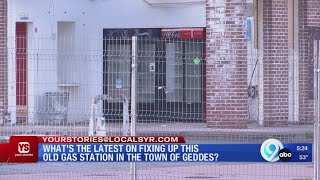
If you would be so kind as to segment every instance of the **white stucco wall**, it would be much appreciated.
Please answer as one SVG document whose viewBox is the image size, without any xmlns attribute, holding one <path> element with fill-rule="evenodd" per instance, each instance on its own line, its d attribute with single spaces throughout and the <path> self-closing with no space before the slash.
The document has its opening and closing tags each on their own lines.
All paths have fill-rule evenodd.
<svg viewBox="0 0 320 180">
<path fill-rule="evenodd" d="M 29 38 L 28 47 L 28 105 L 29 111 L 37 110 L 40 96 L 49 91 L 63 90 L 70 92 L 70 100 L 69 121 L 73 121 L 86 119 L 89 113 L 90 107 L 90 100 L 96 95 L 102 93 L 102 37 L 104 28 L 164 28 L 195 27 L 205 27 L 205 4 L 202 2 L 198 4 L 164 6 L 150 5 L 142 0 L 30 0 L 10 0 L 8 8 L 8 36 L 13 39 L 8 41 L 8 45 L 9 49 L 14 49 L 15 22 L 29 22 L 28 27 L 28 34 Z M 70 37 L 59 37 L 57 30 L 58 21 L 70 21 L 75 23 L 75 32 L 74 37 L 75 45 L 71 62 L 66 63 L 64 71 L 69 68 L 71 78 L 67 79 L 58 77 L 67 77 L 62 75 L 58 76 L 58 67 L 57 54 L 58 50 L 57 39 L 64 38 L 69 41 Z M 14 113 L 15 107 L 15 75 L 14 71 L 15 67 L 15 62 L 14 51 L 9 52 L 9 106 Z M 59 87 L 57 83 L 63 83 L 76 84 L 76 87 Z M 78 114 L 79 116 L 71 118 L 70 114 Z M 32 121 L 34 113 L 31 113 L 30 120 Z M 27 18 L 21 19 L 22 15 Z"/>
</svg>

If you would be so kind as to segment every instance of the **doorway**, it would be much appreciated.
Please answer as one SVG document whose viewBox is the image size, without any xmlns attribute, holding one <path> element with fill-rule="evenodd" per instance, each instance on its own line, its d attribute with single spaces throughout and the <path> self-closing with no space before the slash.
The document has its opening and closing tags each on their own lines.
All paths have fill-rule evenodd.
<svg viewBox="0 0 320 180">
<path fill-rule="evenodd" d="M 26 123 L 27 117 L 27 23 L 25 22 L 16 22 L 16 54 L 15 52 L 16 58 L 16 103 L 17 119 L 17 123 Z"/>
<path fill-rule="evenodd" d="M 204 122 L 204 79 L 205 75 L 204 66 L 204 51 L 205 43 L 203 39 L 181 39 L 138 37 L 137 48 L 138 49 L 137 58 L 137 101 L 137 113 L 139 122 L 162 122 L 166 121 L 179 122 Z M 109 37 L 104 36 L 104 41 L 103 86 L 103 90 L 104 94 L 124 94 L 129 100 L 131 87 L 131 68 L 132 46 L 130 31 L 127 33 L 121 33 L 122 37 Z M 104 102 L 104 115 L 108 121 L 122 121 L 122 104 L 120 100 L 112 99 Z"/>
<path fill-rule="evenodd" d="M 204 99 L 203 101 L 204 87 L 203 79 L 204 75 L 203 67 L 204 63 L 203 56 L 204 42 L 200 40 L 180 40 L 174 41 L 170 40 L 164 42 L 164 48 L 165 52 L 162 68 L 159 69 L 160 78 L 163 79 L 162 86 L 160 87 L 162 95 L 161 96 L 162 103 L 161 111 L 165 112 L 164 117 L 177 121 L 199 122 L 203 120 L 204 116 L 203 110 Z"/>
</svg>

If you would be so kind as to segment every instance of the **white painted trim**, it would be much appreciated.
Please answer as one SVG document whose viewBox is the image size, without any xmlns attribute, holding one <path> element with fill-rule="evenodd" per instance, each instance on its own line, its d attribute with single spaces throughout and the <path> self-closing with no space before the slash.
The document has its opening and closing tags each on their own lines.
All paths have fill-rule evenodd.
<svg viewBox="0 0 320 180">
<path fill-rule="evenodd" d="M 7 17 L 8 15 L 7 24 L 7 59 L 8 59 L 7 63 L 8 73 L 8 86 L 7 84 L 8 90 L 8 111 L 10 114 L 11 125 L 15 125 L 16 123 L 16 73 L 15 68 L 16 70 L 15 63 L 16 65 L 15 60 L 16 59 L 15 54 L 15 20 L 11 18 L 13 14 L 14 11 L 15 13 L 15 1 L 7 1 Z"/>
</svg>

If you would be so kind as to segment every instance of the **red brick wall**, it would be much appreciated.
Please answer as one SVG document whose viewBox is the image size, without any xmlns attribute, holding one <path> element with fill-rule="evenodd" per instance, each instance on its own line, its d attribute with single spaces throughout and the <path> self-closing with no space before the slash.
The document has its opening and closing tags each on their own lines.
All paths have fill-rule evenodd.
<svg viewBox="0 0 320 180">
<path fill-rule="evenodd" d="M 312 59 L 313 49 L 313 39 L 320 39 L 320 0 L 299 0 L 298 16 L 299 18 L 299 106 L 299 119 L 301 124 L 312 124 L 314 119 L 314 104 L 313 69 L 314 68 Z"/>
<path fill-rule="evenodd" d="M 246 56 L 245 33 L 245 1 L 240 0 L 235 3 L 230 0 L 207 0 L 206 6 L 207 20 L 207 87 L 207 125 L 210 127 L 245 127 L 245 121 L 247 118 L 245 87 L 246 83 L 244 76 L 246 70 L 244 64 Z M 288 69 L 288 0 L 263 0 L 263 30 L 264 78 L 264 126 L 280 126 L 288 124 L 288 89 L 290 79 Z M 298 18 L 299 34 L 299 120 L 301 124 L 313 124 L 314 116 L 313 64 L 312 58 L 313 50 L 313 40 L 316 39 L 320 40 L 320 0 L 299 0 Z M 216 11 L 220 7 L 226 7 L 219 10 L 226 16 L 222 16 Z M 220 33 L 222 25 L 225 25 L 224 32 Z M 226 59 L 220 59 L 223 55 Z M 215 21 L 223 24 L 216 24 Z M 225 50 L 230 48 L 230 52 Z"/>
<path fill-rule="evenodd" d="M 287 0 L 263 0 L 263 51 L 264 57 L 263 61 L 264 69 L 264 126 L 280 126 L 288 124 L 288 54 L 288 5 Z"/>
<path fill-rule="evenodd" d="M 247 103 L 247 53 L 246 30 L 246 0 L 239 0 L 235 3 L 234 0 L 206 0 L 206 40 L 207 38 L 206 47 L 206 98 L 206 119 L 208 127 L 229 128 L 246 128 L 247 124 L 247 116 L 248 112 Z"/>
<path fill-rule="evenodd" d="M 7 93 L 8 89 L 7 88 L 7 57 L 6 53 L 7 49 L 6 50 L 7 44 L 7 0 L 0 0 L 0 117 L 1 119 L 3 117 L 3 113 L 1 110 L 3 109 L 7 109 L 7 100 L 8 102 Z"/>
</svg>

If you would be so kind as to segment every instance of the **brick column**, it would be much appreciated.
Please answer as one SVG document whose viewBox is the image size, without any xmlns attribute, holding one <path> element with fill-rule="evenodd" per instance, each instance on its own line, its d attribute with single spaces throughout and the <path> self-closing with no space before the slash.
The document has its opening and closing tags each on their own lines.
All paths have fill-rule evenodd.
<svg viewBox="0 0 320 180">
<path fill-rule="evenodd" d="M 7 111 L 7 105 L 8 97 L 7 99 L 8 94 L 7 75 L 7 0 L 0 0 L 0 125 L 2 124 L 4 119 L 5 111 Z"/>
<path fill-rule="evenodd" d="M 264 56 L 263 60 L 264 68 L 264 117 L 263 122 L 264 126 L 284 126 L 288 124 L 288 89 L 289 85 L 288 62 L 288 0 L 263 0 L 263 50 Z"/>
<path fill-rule="evenodd" d="M 247 53 L 246 30 L 246 0 L 206 0 L 206 27 L 207 31 L 206 38 L 206 108 L 206 115 L 207 127 L 224 128 L 247 128 L 247 114 L 248 110 L 247 105 Z"/>
<path fill-rule="evenodd" d="M 317 39 L 320 40 L 320 0 L 299 0 L 298 8 L 299 34 L 299 89 L 299 124 L 313 124 L 314 122 L 314 75 L 313 71 L 314 67 L 313 58 L 314 51 L 313 40 Z"/>
</svg>

